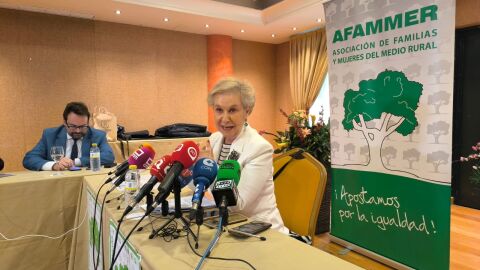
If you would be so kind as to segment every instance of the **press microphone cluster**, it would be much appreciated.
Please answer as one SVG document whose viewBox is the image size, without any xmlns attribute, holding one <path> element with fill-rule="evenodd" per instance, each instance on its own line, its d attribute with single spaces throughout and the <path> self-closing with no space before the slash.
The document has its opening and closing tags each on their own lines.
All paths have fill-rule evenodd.
<svg viewBox="0 0 480 270">
<path fill-rule="evenodd" d="M 117 178 L 117 179 L 114 183 L 115 186 L 113 188 L 117 187 L 124 181 L 126 172 L 128 171 L 129 165 L 136 165 L 140 169 L 142 168 L 147 169 L 153 162 L 155 156 L 155 152 L 153 148 L 150 144 L 144 144 L 141 148 L 137 149 L 130 157 L 119 165 L 113 170 L 108 173 L 109 177 L 106 179 L 105 184 L 109 183 Z M 112 191 L 111 189 L 108 193 Z"/>
<path fill-rule="evenodd" d="M 145 215 L 149 215 L 154 209 L 168 197 L 173 187 L 174 182 L 177 181 L 184 168 L 190 168 L 198 157 L 199 150 L 197 144 L 192 141 L 185 141 L 177 147 L 171 155 L 167 155 L 163 157 L 152 166 L 151 173 L 152 177 L 140 190 L 132 202 L 128 205 L 123 214 L 123 216 L 127 215 L 146 195 L 150 193 L 156 183 L 160 182 L 158 189 L 159 192 L 156 197 L 153 205 L 147 209 Z M 190 180 L 186 180 L 182 185 L 188 184 Z"/>
<path fill-rule="evenodd" d="M 153 188 L 158 182 L 162 182 L 170 167 L 172 163 L 172 159 L 170 155 L 165 155 L 153 164 L 150 170 L 151 177 L 140 189 L 133 199 L 126 208 L 123 214 L 123 217 L 130 212 L 142 199 L 150 193 Z"/>
<path fill-rule="evenodd" d="M 195 142 L 191 141 L 185 141 L 176 148 L 172 154 L 172 164 L 162 183 L 159 185 L 158 190 L 159 191 L 156 202 L 161 202 L 167 198 L 172 190 L 175 181 L 178 181 L 178 177 L 185 168 L 191 167 L 198 158 L 199 148 Z"/>
</svg>

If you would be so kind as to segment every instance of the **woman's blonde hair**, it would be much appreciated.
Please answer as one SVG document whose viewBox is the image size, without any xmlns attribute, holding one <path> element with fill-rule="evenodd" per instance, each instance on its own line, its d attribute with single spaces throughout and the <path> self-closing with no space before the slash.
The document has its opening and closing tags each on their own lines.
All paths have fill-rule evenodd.
<svg viewBox="0 0 480 270">
<path fill-rule="evenodd" d="M 216 83 L 208 95 L 207 100 L 209 106 L 213 106 L 213 100 L 215 95 L 227 93 L 239 93 L 241 97 L 241 101 L 244 109 L 249 113 L 251 113 L 254 107 L 255 103 L 255 92 L 253 88 L 250 84 L 245 81 L 241 80 L 231 77 L 226 78 L 222 79 Z"/>
</svg>

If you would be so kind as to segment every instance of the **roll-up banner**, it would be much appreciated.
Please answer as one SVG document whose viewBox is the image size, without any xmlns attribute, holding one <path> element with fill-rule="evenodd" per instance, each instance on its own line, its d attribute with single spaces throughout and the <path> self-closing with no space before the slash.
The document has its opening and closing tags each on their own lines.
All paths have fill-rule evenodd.
<svg viewBox="0 0 480 270">
<path fill-rule="evenodd" d="M 398 268 L 431 269 L 449 269 L 451 166 L 455 7 L 455 0 L 333 0 L 324 4 L 328 44 L 331 118 L 332 201 L 331 222 L 331 235 L 334 240 Z"/>
</svg>

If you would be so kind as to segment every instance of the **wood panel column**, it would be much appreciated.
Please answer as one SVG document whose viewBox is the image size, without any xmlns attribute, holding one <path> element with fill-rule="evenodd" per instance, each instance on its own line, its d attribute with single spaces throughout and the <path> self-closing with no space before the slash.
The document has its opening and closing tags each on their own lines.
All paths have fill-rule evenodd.
<svg viewBox="0 0 480 270">
<path fill-rule="evenodd" d="M 224 77 L 233 76 L 232 45 L 232 37 L 223 35 L 208 35 L 207 38 L 207 71 L 208 91 L 210 92 L 212 88 L 218 80 Z M 208 108 L 208 130 L 212 132 L 216 131 L 213 112 L 212 108 Z"/>
</svg>

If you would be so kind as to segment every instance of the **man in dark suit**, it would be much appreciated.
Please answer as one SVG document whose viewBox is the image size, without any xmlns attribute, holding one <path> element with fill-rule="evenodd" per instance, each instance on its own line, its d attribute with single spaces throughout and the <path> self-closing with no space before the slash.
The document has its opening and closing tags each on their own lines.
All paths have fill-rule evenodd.
<svg viewBox="0 0 480 270">
<path fill-rule="evenodd" d="M 54 171 L 66 170 L 74 166 L 80 167 L 83 166 L 89 166 L 89 154 L 92 143 L 96 143 L 100 149 L 102 164 L 109 164 L 114 162 L 114 156 L 112 150 L 108 144 L 105 132 L 89 127 L 89 122 L 90 114 L 86 105 L 81 102 L 71 102 L 66 105 L 63 115 L 64 121 L 63 125 L 53 128 L 48 128 L 43 131 L 42 137 L 35 147 L 31 151 L 27 152 L 23 160 L 23 164 L 26 169 L 33 170 L 56 170 Z M 50 155 L 50 150 L 52 146 L 62 146 L 65 150 L 65 155 L 59 162 L 54 162 Z"/>
</svg>

